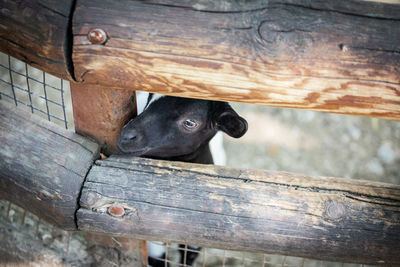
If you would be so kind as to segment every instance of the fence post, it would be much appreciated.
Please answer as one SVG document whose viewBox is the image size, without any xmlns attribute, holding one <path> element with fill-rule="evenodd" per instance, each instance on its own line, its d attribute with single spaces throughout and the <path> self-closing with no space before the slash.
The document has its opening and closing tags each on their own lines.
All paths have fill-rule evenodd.
<svg viewBox="0 0 400 267">
<path fill-rule="evenodd" d="M 76 132 L 82 135 L 91 137 L 97 140 L 102 146 L 102 152 L 108 155 L 116 151 L 116 139 L 121 129 L 126 122 L 136 114 L 135 95 L 134 91 L 127 89 L 112 89 L 101 86 L 71 83 L 71 90 L 75 127 Z"/>
<path fill-rule="evenodd" d="M 71 83 L 71 93 L 73 105 L 75 128 L 77 133 L 94 138 L 102 145 L 102 152 L 108 155 L 117 151 L 116 142 L 119 133 L 124 124 L 132 117 L 136 114 L 136 106 L 135 91 L 127 89 L 111 89 L 101 86 Z M 143 266 L 147 266 L 146 247 L 145 241 L 132 238 L 128 238 L 108 236 L 94 233 L 88 233 L 87 238 L 90 243 L 114 247 L 121 250 L 129 251 L 131 255 L 136 255 L 137 258 L 133 260 L 130 264 L 134 264 L 138 262 Z"/>
</svg>

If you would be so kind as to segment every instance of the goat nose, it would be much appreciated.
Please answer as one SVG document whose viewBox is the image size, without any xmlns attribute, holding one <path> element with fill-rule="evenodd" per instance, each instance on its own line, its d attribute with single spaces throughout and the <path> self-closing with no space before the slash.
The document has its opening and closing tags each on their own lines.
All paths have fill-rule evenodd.
<svg viewBox="0 0 400 267">
<path fill-rule="evenodd" d="M 137 138 L 137 131 L 133 129 L 123 129 L 120 135 L 119 140 L 122 142 L 130 142 Z"/>
<path fill-rule="evenodd" d="M 137 138 L 135 137 L 137 136 L 135 131 L 129 131 L 123 135 L 123 139 L 127 141 L 131 141 Z"/>
</svg>

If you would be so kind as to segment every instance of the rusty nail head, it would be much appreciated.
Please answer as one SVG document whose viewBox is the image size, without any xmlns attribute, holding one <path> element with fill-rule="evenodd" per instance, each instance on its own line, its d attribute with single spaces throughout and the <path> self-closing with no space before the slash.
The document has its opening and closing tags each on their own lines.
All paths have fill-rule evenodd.
<svg viewBox="0 0 400 267">
<path fill-rule="evenodd" d="M 124 215 L 125 214 L 125 210 L 123 206 L 119 205 L 110 205 L 108 209 L 108 213 L 113 216 L 120 217 Z"/>
<path fill-rule="evenodd" d="M 89 31 L 88 36 L 89 41 L 93 44 L 103 44 L 105 43 L 107 39 L 107 35 L 106 35 L 105 31 L 99 28 L 97 28 Z"/>
</svg>

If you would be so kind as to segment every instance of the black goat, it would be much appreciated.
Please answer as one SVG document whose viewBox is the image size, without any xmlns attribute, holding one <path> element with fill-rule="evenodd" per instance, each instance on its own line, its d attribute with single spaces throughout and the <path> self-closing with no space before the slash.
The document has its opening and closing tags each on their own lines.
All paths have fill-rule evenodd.
<svg viewBox="0 0 400 267">
<path fill-rule="evenodd" d="M 247 130 L 247 122 L 235 112 L 229 104 L 225 102 L 211 101 L 183 98 L 153 94 L 149 94 L 146 105 L 143 112 L 126 124 L 121 131 L 118 141 L 118 146 L 121 152 L 143 157 L 206 164 L 212 164 L 214 163 L 209 146 L 209 142 L 216 134 L 220 130 L 233 137 L 238 138 L 244 135 Z M 181 252 L 181 264 L 192 265 L 198 253 L 187 251 L 186 256 Z M 149 257 L 149 264 L 154 267 L 159 266 L 165 266 L 164 262 L 151 257 Z M 191 250 L 199 250 L 202 248 L 196 247 L 191 247 Z M 159 258 L 165 259 L 165 254 Z"/>
</svg>

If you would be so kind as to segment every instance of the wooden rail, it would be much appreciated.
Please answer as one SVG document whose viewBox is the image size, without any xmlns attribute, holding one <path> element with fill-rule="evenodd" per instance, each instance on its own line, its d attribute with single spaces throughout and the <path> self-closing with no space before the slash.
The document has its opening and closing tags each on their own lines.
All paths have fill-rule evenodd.
<svg viewBox="0 0 400 267">
<path fill-rule="evenodd" d="M 335 178 L 313 177 L 281 172 L 236 169 L 209 165 L 201 165 L 116 156 L 111 157 L 106 160 L 93 162 L 97 155 L 98 145 L 87 139 L 62 129 L 0 100 L 0 197 L 7 199 L 34 213 L 43 219 L 66 229 L 73 229 L 139 238 L 191 243 L 228 249 L 274 253 L 337 261 L 394 265 L 400 265 L 400 186 L 366 181 Z"/>
<path fill-rule="evenodd" d="M 148 240 L 160 240 L 189 243 L 226 249 L 273 253 L 346 262 L 399 264 L 400 236 L 400 186 L 336 178 L 319 178 L 288 173 L 256 170 L 245 170 L 222 167 L 114 156 L 104 161 L 97 161 L 96 165 L 91 169 L 84 186 L 77 215 L 79 228 L 86 231 L 96 231 L 109 234 L 125 236 L 129 235 Z"/>
<path fill-rule="evenodd" d="M 210 2 L 198 1 L 156 1 L 144 2 L 95 0 L 77 2 L 73 24 L 75 76 L 86 83 L 100 83 L 104 85 L 125 87 L 180 96 L 242 102 L 352 114 L 400 119 L 400 5 L 366 2 L 360 7 L 357 1 L 337 1 L 332 2 L 294 0 L 253 1 L 249 6 L 229 1 Z M 104 45 L 93 46 L 86 37 L 92 28 L 102 28 L 108 35 Z"/>
<path fill-rule="evenodd" d="M 234 1 L 178 1 L 162 0 L 142 1 L 120 0 L 66 1 L 62 3 L 46 0 L 23 1 L 19 3 L 1 0 L 0 37 L 0 50 L 56 75 L 90 85 L 100 85 L 104 88 L 121 88 L 133 90 L 143 90 L 180 96 L 229 101 L 235 101 L 349 114 L 363 115 L 400 120 L 400 5 L 394 1 L 363 1 L 362 5 L 356 0 L 320 1 L 290 0 L 253 1 L 244 5 Z"/>
</svg>

